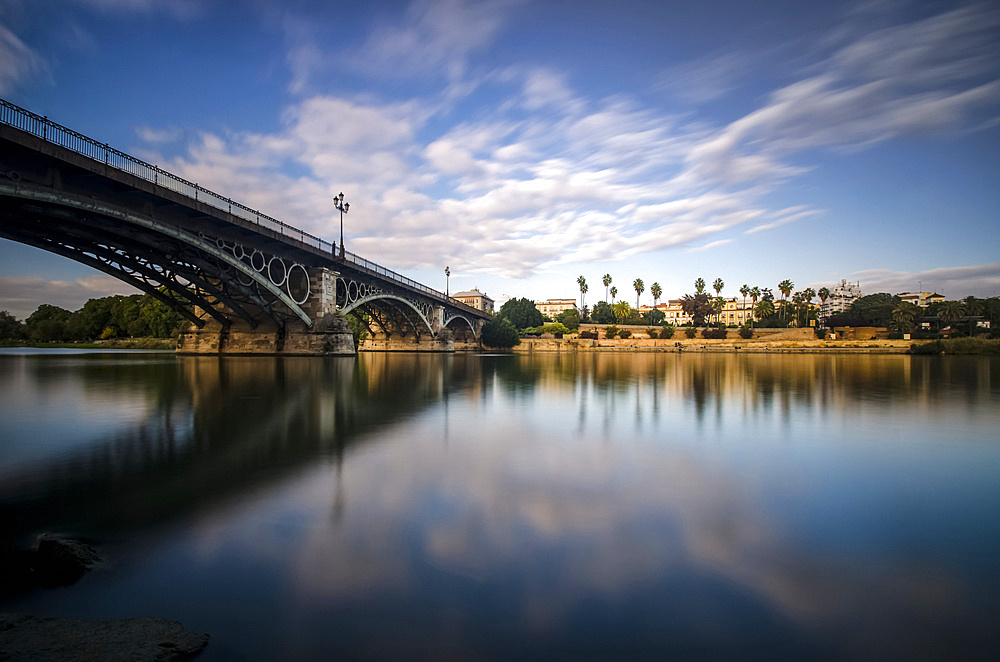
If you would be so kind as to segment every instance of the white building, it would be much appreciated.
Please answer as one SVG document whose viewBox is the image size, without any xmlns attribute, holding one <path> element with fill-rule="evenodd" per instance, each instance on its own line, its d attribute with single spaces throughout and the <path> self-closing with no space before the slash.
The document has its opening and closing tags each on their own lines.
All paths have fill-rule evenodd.
<svg viewBox="0 0 1000 662">
<path fill-rule="evenodd" d="M 542 315 L 554 319 L 559 314 L 568 309 L 577 309 L 576 303 L 576 299 L 549 299 L 545 301 L 535 302 L 535 307 L 540 311 Z"/>
<path fill-rule="evenodd" d="M 861 297 L 860 282 L 854 283 L 850 283 L 845 279 L 838 285 L 830 289 L 830 296 L 820 305 L 820 317 L 822 321 L 830 316 L 837 313 L 846 311 L 854 301 Z"/>
</svg>

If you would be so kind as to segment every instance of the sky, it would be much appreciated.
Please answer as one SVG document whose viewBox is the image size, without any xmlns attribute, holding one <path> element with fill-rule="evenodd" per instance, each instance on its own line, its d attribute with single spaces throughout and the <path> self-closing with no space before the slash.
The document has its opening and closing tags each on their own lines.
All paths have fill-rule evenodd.
<svg viewBox="0 0 1000 662">
<path fill-rule="evenodd" d="M 606 298 L 601 276 L 611 274 L 620 299 L 635 303 L 634 279 L 645 281 L 641 304 L 652 303 L 650 284 L 658 281 L 666 299 L 692 292 L 694 279 L 724 280 L 723 296 L 737 296 L 741 284 L 773 288 L 786 277 L 799 289 L 860 280 L 862 292 L 936 291 L 951 298 L 1000 294 L 1000 8 L 995 3 L 876 0 L 820 3 L 730 0 L 537 0 L 330 2 L 295 0 L 0 0 L 0 97 L 327 240 L 339 239 L 339 218 L 331 198 L 342 190 L 351 207 L 343 222 L 346 248 L 439 290 L 481 289 L 500 303 L 509 298 L 579 298 L 578 275 L 587 278 L 587 305 Z M 23 319 L 42 302 L 77 310 L 88 298 L 132 291 L 126 284 L 72 261 L 0 239 L 0 307 Z"/>
</svg>

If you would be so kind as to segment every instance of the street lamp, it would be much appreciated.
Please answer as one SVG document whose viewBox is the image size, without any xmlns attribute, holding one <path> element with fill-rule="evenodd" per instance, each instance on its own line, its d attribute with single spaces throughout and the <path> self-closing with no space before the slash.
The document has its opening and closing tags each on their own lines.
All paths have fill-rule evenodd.
<svg viewBox="0 0 1000 662">
<path fill-rule="evenodd" d="M 349 211 L 349 203 L 344 202 L 344 193 L 342 192 L 337 196 L 333 197 L 335 208 L 340 211 L 340 256 L 342 259 L 345 255 L 343 227 L 343 215 Z"/>
<path fill-rule="evenodd" d="M 450 296 L 449 284 L 450 274 L 450 269 L 447 265 L 445 269 L 446 279 L 446 296 Z"/>
</svg>

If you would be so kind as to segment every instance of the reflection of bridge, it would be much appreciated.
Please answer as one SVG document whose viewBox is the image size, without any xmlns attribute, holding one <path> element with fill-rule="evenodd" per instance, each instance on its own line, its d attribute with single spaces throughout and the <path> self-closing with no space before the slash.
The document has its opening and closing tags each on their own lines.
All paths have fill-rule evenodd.
<svg viewBox="0 0 1000 662">
<path fill-rule="evenodd" d="M 444 350 L 475 343 L 486 314 L 352 253 L 335 250 L 336 246 L 0 99 L 0 236 L 65 256 L 123 280 L 172 307 L 191 321 L 190 331 L 183 336 L 178 350 L 196 353 L 353 353 L 342 315 L 353 315 L 369 327 L 369 349 Z"/>
</svg>

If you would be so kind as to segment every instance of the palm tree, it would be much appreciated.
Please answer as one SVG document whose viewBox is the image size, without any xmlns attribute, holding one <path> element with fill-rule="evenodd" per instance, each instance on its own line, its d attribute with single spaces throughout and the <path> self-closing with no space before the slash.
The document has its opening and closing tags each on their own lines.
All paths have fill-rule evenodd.
<svg viewBox="0 0 1000 662">
<path fill-rule="evenodd" d="M 609 300 L 608 299 L 608 288 L 612 281 L 612 278 L 610 274 L 605 274 L 602 278 L 602 282 L 606 288 L 606 296 L 605 301 Z"/>
<path fill-rule="evenodd" d="M 920 307 L 912 302 L 904 301 L 894 308 L 892 312 L 892 318 L 898 327 L 900 332 L 906 333 L 912 330 L 913 322 L 922 311 Z"/>
<path fill-rule="evenodd" d="M 637 294 L 637 309 L 639 306 L 639 298 L 644 290 L 645 288 L 644 284 L 641 278 L 636 278 L 633 283 L 633 287 Z"/>
<path fill-rule="evenodd" d="M 785 302 L 787 298 L 793 290 L 794 286 L 793 282 L 788 279 L 785 279 L 778 284 L 778 288 L 782 295 L 782 303 L 786 303 Z M 782 307 L 783 311 L 785 310 L 784 304 Z"/>
<path fill-rule="evenodd" d="M 750 287 L 746 284 L 743 284 L 739 290 L 743 298 L 743 305 L 742 307 L 744 315 L 744 319 L 746 316 L 746 299 L 750 291 Z M 744 323 L 747 320 L 743 319 Z"/>
<path fill-rule="evenodd" d="M 695 280 L 694 284 L 696 291 L 696 293 L 700 294 L 704 292 L 706 285 L 705 281 L 700 277 Z"/>
<path fill-rule="evenodd" d="M 969 316 L 969 334 L 971 337 L 974 333 L 974 320 L 971 318 L 982 314 L 984 308 L 982 302 L 982 301 L 971 295 L 970 295 L 963 299 L 965 315 Z"/>
<path fill-rule="evenodd" d="M 826 299 L 831 296 L 830 290 L 826 287 L 822 287 L 818 290 L 817 294 L 821 300 L 821 304 L 825 304 Z"/>
<path fill-rule="evenodd" d="M 658 282 L 654 282 L 650 287 L 650 291 L 654 301 L 654 309 L 657 305 L 658 300 L 662 294 L 662 289 Z"/>
<path fill-rule="evenodd" d="M 616 319 L 618 319 L 620 323 L 624 323 L 629 317 L 631 313 L 631 309 L 628 303 L 624 301 L 621 301 L 614 305 L 613 309 Z"/>
<path fill-rule="evenodd" d="M 610 293 L 613 306 L 615 298 L 617 295 L 618 291 L 616 286 L 612 286 L 610 289 Z"/>
<path fill-rule="evenodd" d="M 938 318 L 943 322 L 950 325 L 964 315 L 965 311 L 964 305 L 961 301 L 953 300 L 947 300 L 942 303 L 938 311 Z"/>
<path fill-rule="evenodd" d="M 587 289 L 586 280 L 584 276 L 580 275 L 576 280 L 580 290 L 581 294 L 581 311 L 584 305 L 584 295 Z"/>
<path fill-rule="evenodd" d="M 580 287 L 581 291 L 581 295 L 582 303 L 585 298 L 585 294 L 589 291 L 589 286 L 585 281 Z M 587 309 L 586 305 L 581 305 L 581 316 L 586 318 Z"/>
<path fill-rule="evenodd" d="M 762 300 L 754 305 L 754 312 L 758 318 L 765 318 L 773 315 L 775 311 L 773 302 L 768 300 Z"/>
<path fill-rule="evenodd" d="M 711 301 L 713 311 L 716 315 L 717 320 L 717 324 L 721 327 L 721 313 L 724 309 L 725 304 L 725 300 L 722 296 L 718 296 Z"/>
<path fill-rule="evenodd" d="M 816 296 L 816 292 L 811 287 L 807 287 L 802 292 L 803 302 L 805 306 L 804 325 L 808 325 L 809 315 L 812 308 L 812 299 Z"/>
<path fill-rule="evenodd" d="M 759 286 L 754 286 L 750 291 L 750 296 L 752 301 L 752 305 L 755 310 L 757 302 L 761 295 L 761 290 Z M 751 327 L 752 329 L 755 316 L 754 312 L 752 309 L 751 322 Z"/>
</svg>

